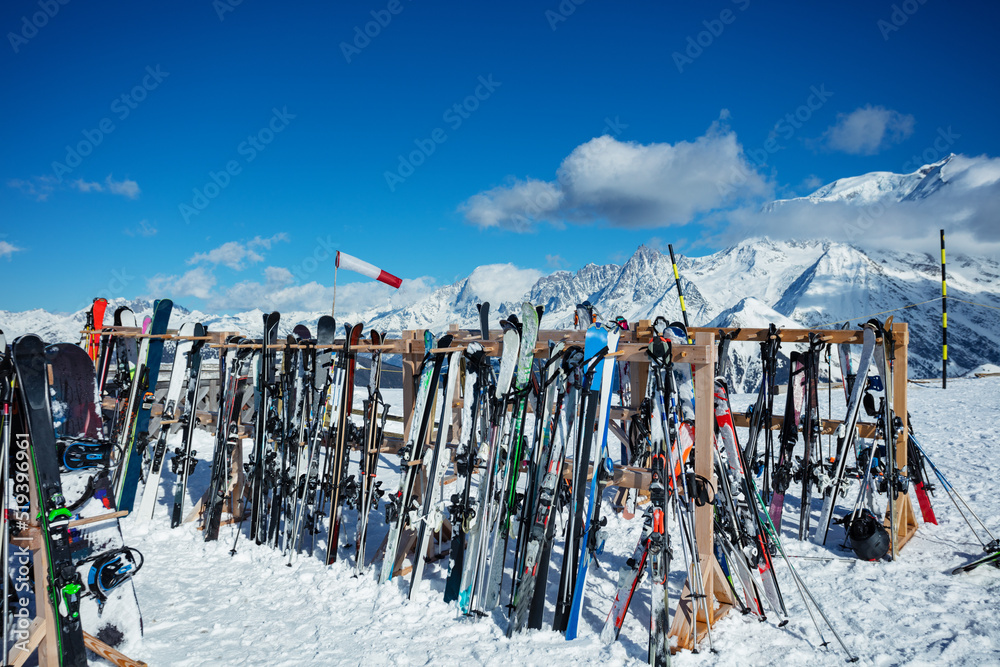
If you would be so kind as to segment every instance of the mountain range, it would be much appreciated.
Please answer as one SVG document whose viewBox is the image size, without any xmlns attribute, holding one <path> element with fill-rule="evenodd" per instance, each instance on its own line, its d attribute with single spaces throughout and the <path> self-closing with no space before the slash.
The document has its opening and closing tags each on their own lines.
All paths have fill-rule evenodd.
<svg viewBox="0 0 1000 667">
<path fill-rule="evenodd" d="M 695 326 L 762 328 L 773 322 L 780 327 L 832 328 L 848 323 L 852 328 L 872 317 L 883 319 L 889 314 L 910 325 L 909 374 L 915 378 L 938 377 L 941 365 L 941 290 L 939 258 L 928 253 L 866 249 L 850 244 L 825 240 L 781 241 L 755 236 L 713 254 L 701 257 L 677 256 L 690 324 Z M 624 317 L 631 322 L 663 316 L 674 322 L 682 319 L 670 258 L 652 245 L 641 245 L 624 264 L 587 265 L 575 271 L 559 271 L 540 277 L 526 292 L 503 281 L 508 265 L 482 265 L 465 278 L 437 289 L 415 303 L 399 308 L 373 306 L 363 312 L 337 313 L 338 322 L 362 321 L 393 336 L 407 329 L 446 330 L 451 323 L 478 328 L 477 306 L 486 292 L 492 300 L 492 323 L 519 309 L 523 299 L 544 307 L 543 328 L 571 328 L 577 303 L 591 302 L 603 318 Z M 956 377 L 986 364 L 1000 364 L 1000 262 L 990 257 L 954 255 L 948 261 L 949 331 L 949 374 Z M 873 203 L 930 200 L 949 189 L 946 172 L 951 156 L 906 175 L 880 172 L 834 181 L 805 198 L 770 202 L 764 212 L 805 200 L 819 207 L 832 202 L 867 206 Z M 79 340 L 86 312 L 63 314 L 38 309 L 21 312 L 0 311 L 0 327 L 9 337 L 33 331 L 47 341 Z M 237 331 L 259 336 L 263 312 L 259 310 L 223 315 L 196 311 L 175 305 L 171 328 L 187 320 L 201 321 L 211 330 Z M 756 345 L 738 342 L 733 346 L 735 390 L 752 391 L 760 381 Z M 300 322 L 314 327 L 322 312 L 282 312 L 282 336 Z M 152 310 L 149 301 L 116 299 L 109 311 L 120 305 L 128 305 L 140 318 Z"/>
</svg>

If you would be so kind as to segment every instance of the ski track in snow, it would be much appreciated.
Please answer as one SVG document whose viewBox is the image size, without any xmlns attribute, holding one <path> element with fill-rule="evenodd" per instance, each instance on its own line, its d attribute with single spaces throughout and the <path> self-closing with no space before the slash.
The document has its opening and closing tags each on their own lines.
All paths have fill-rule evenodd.
<svg viewBox="0 0 1000 667">
<path fill-rule="evenodd" d="M 236 556 L 228 554 L 236 531 L 225 526 L 217 543 L 204 543 L 193 522 L 171 531 L 166 504 L 172 500 L 173 476 L 166 465 L 155 517 L 147 527 L 135 528 L 130 517 L 122 522 L 127 543 L 142 550 L 147 563 L 134 582 L 145 619 L 145 637 L 133 656 L 154 665 L 464 665 L 645 664 L 648 635 L 649 590 L 645 580 L 634 598 L 619 641 L 606 648 L 598 637 L 614 595 L 618 571 L 633 549 L 642 523 L 609 516 L 605 553 L 588 580 L 580 637 L 569 643 L 553 631 L 529 631 L 508 640 L 502 613 L 478 620 L 462 617 L 455 605 L 442 602 L 447 560 L 429 565 L 414 601 L 407 600 L 409 582 L 399 578 L 379 587 L 376 567 L 356 579 L 352 549 L 341 549 L 339 561 L 329 568 L 322 565 L 323 536 L 314 556 L 298 555 L 290 568 L 279 551 L 240 538 Z M 1000 571 L 989 566 L 955 577 L 949 571 L 982 551 L 940 486 L 932 499 L 940 525 L 923 525 L 895 562 L 859 562 L 849 550 L 841 549 L 842 529 L 834 526 L 825 548 L 797 541 L 792 533 L 799 512 L 792 485 L 782 538 L 793 564 L 853 653 L 866 665 L 1000 664 L 1000 617 L 995 613 Z M 996 415 L 1000 378 L 953 380 L 947 392 L 930 385 L 909 384 L 910 411 L 923 449 L 996 534 L 1000 528 L 1000 499 L 987 472 L 996 463 L 997 436 L 987 416 Z M 774 558 L 790 620 L 785 629 L 731 612 L 712 629 L 717 654 L 681 652 L 673 657 L 674 665 L 841 665 L 846 660 L 829 629 L 822 627 L 830 646 L 823 648 L 784 563 Z M 192 480 L 192 495 L 203 490 L 213 439 L 202 431 L 195 447 L 203 458 Z M 671 619 L 683 578 L 679 540 L 674 536 Z M 369 559 L 386 531 L 381 507 L 372 513 Z M 380 476 L 387 489 L 395 489 L 395 456 L 382 456 Z M 734 409 L 744 409 L 753 396 L 733 396 Z M 353 538 L 355 512 L 345 515 L 347 537 Z M 558 576 L 550 574 L 550 599 Z M 856 486 L 843 495 L 853 503 Z M 396 395 L 387 397 L 394 406 L 402 404 Z"/>
</svg>

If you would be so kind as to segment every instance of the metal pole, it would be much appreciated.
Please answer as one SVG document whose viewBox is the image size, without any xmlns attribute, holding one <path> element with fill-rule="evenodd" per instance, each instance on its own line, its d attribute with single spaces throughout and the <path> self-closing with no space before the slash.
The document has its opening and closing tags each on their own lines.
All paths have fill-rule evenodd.
<svg viewBox="0 0 1000 667">
<path fill-rule="evenodd" d="M 679 274 L 672 245 L 673 244 L 668 244 L 668 248 L 671 260 L 676 286 L 677 287 L 684 325 L 687 330 L 689 324 L 684 297 L 680 283 Z"/>
<path fill-rule="evenodd" d="M 339 262 L 338 260 L 338 264 L 335 268 L 334 282 L 333 291 L 333 300 L 331 308 L 331 317 L 335 317 L 335 307 L 336 295 L 337 279 L 337 275 L 339 268 Z M 337 259 L 339 260 L 339 255 Z"/>
<path fill-rule="evenodd" d="M 945 233 L 943 229 L 940 230 L 941 248 L 941 269 L 942 291 L 942 388 L 946 390 L 947 384 L 947 303 L 946 272 Z"/>
</svg>

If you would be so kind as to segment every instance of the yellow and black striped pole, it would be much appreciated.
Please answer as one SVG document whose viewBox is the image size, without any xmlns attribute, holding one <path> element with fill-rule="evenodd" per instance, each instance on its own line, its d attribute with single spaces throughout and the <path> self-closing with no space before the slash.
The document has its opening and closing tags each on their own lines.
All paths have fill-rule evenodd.
<svg viewBox="0 0 1000 667">
<path fill-rule="evenodd" d="M 946 270 L 945 236 L 944 229 L 940 230 L 941 246 L 941 269 L 942 291 L 942 388 L 946 390 L 947 384 L 947 303 Z"/>
<path fill-rule="evenodd" d="M 672 244 L 668 244 L 668 248 L 672 265 L 673 272 L 678 293 L 682 314 L 683 321 L 686 329 L 690 326 L 689 324 L 684 297 L 681 286 L 679 275 Z"/>
</svg>

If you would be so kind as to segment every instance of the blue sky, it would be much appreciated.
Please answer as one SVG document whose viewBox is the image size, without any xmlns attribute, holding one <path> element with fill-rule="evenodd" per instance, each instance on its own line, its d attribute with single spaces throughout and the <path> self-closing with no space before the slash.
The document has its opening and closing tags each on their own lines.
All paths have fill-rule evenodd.
<svg viewBox="0 0 1000 667">
<path fill-rule="evenodd" d="M 685 3 L 580 1 L 472 3 L 407 0 L 331 3 L 216 0 L 89 4 L 74 0 L 9 0 L 1 8 L 4 98 L 0 168 L 0 309 L 74 310 L 96 296 L 169 296 L 190 307 L 238 310 L 253 307 L 310 308 L 325 300 L 334 277 L 329 251 L 344 250 L 408 280 L 402 291 L 411 295 L 465 276 L 478 265 L 508 262 L 534 272 L 624 260 L 644 241 L 699 256 L 718 249 L 736 234 L 725 212 L 775 198 L 807 194 L 824 182 L 877 170 L 908 172 L 946 150 L 970 156 L 1000 156 L 996 118 L 1000 9 L 996 4 L 910 0 L 906 2 L 773 3 L 750 0 Z M 346 298 L 386 297 L 363 277 L 342 273 L 338 279 Z M 735 168 L 744 176 L 722 195 L 718 175 Z"/>
</svg>

